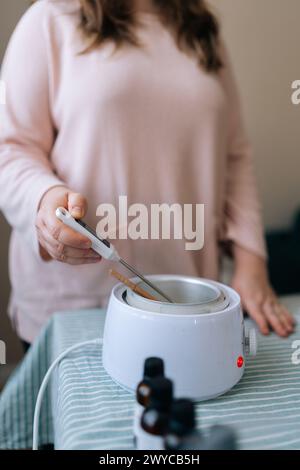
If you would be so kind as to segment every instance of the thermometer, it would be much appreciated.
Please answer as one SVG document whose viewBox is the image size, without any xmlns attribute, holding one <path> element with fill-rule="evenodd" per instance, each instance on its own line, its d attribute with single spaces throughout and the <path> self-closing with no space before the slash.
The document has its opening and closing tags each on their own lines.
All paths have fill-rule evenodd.
<svg viewBox="0 0 300 470">
<path fill-rule="evenodd" d="M 59 207 L 56 211 L 56 217 L 67 226 L 88 238 L 92 243 L 92 249 L 104 258 L 108 260 L 120 262 L 124 267 L 130 271 L 136 276 L 140 278 L 143 282 L 156 292 L 168 302 L 173 303 L 171 299 L 152 283 L 147 279 L 133 267 L 120 257 L 117 251 L 113 245 L 107 240 L 98 237 L 94 230 L 81 220 L 73 218 L 69 212 L 63 207 Z"/>
</svg>

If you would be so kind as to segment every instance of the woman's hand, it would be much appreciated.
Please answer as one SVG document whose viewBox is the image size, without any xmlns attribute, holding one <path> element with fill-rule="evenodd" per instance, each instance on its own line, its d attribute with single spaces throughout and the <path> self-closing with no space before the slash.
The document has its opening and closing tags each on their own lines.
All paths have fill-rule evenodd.
<svg viewBox="0 0 300 470">
<path fill-rule="evenodd" d="M 286 337 L 290 335 L 294 330 L 295 321 L 291 314 L 280 302 L 269 282 L 265 260 L 245 250 L 240 247 L 236 247 L 234 251 L 236 262 L 236 267 L 232 282 L 232 286 L 239 294 L 241 298 L 243 307 L 258 325 L 261 333 L 268 335 L 271 327 L 279 336 Z"/>
<path fill-rule="evenodd" d="M 87 238 L 68 227 L 58 220 L 55 214 L 56 209 L 61 206 L 67 209 L 75 219 L 83 218 L 87 210 L 87 203 L 85 198 L 80 194 L 75 193 L 65 187 L 57 186 L 49 190 L 43 197 L 40 204 L 36 220 L 36 226 L 40 248 L 40 253 L 43 260 L 48 261 L 52 259 L 73 265 L 77 265 L 95 263 L 100 261 L 101 257 L 91 249 L 91 241 Z"/>
</svg>

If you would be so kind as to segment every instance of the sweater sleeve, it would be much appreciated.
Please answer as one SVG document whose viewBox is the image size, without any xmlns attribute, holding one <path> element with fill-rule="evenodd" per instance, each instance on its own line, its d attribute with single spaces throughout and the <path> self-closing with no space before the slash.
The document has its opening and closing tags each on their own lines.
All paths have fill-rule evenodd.
<svg viewBox="0 0 300 470">
<path fill-rule="evenodd" d="M 48 2 L 38 2 L 28 10 L 19 23 L 10 41 L 5 57 L 1 74 L 1 79 L 5 89 L 5 102 L 1 107 L 0 136 L 0 208 L 13 228 L 22 234 L 36 254 L 38 253 L 38 244 L 35 226 L 35 218 L 41 198 L 51 187 L 64 184 L 55 174 L 52 166 L 50 157 L 55 138 L 55 130 L 51 116 L 49 95 L 47 53 L 44 29 L 45 10 Z"/>
<path fill-rule="evenodd" d="M 267 258 L 263 229 L 261 205 L 259 200 L 252 156 L 252 150 L 245 132 L 239 95 L 229 56 L 224 46 L 223 49 L 223 61 L 222 78 L 228 98 L 229 108 L 229 129 L 226 174 L 225 201 L 223 223 L 221 238 L 225 243 L 232 242 L 239 245 L 263 258 Z"/>
</svg>

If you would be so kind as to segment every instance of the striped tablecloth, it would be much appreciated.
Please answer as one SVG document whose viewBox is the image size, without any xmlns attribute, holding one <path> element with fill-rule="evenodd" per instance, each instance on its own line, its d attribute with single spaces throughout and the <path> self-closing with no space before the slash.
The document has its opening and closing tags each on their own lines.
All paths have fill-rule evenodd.
<svg viewBox="0 0 300 470">
<path fill-rule="evenodd" d="M 232 425 L 237 431 L 240 449 L 300 449 L 300 366 L 292 364 L 292 345 L 295 340 L 300 340 L 300 326 L 298 331 L 289 339 L 280 339 L 274 335 L 259 338 L 259 350 L 257 358 L 248 360 L 245 374 L 240 383 L 224 396 L 197 405 L 197 422 L 200 429 L 205 432 L 213 423 Z M 80 449 L 129 450 L 133 448 L 132 431 L 134 396 L 121 388 L 112 381 L 103 368 L 101 346 L 89 345 L 65 359 L 58 368 L 44 401 L 41 420 L 40 435 L 40 443 L 54 442 L 56 449 Z M 32 420 L 34 405 L 39 385 L 51 361 L 61 352 L 73 343 L 102 336 L 105 313 L 99 310 L 93 311 L 69 312 L 58 314 L 53 317 L 8 383 L 0 398 L 0 448 L 29 448 L 31 444 Z M 285 302 L 300 319 L 300 298 L 289 298 Z"/>
</svg>

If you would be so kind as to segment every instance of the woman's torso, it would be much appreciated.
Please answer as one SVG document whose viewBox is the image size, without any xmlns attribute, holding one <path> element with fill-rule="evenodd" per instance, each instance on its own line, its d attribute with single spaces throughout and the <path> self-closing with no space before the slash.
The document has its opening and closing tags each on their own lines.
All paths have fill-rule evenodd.
<svg viewBox="0 0 300 470">
<path fill-rule="evenodd" d="M 141 25 L 137 32 L 143 48 L 125 45 L 112 54 L 113 46 L 108 44 L 92 51 L 80 54 L 84 46 L 78 31 L 78 2 L 69 2 L 68 14 L 62 14 L 61 7 L 65 2 L 50 2 L 45 25 L 49 71 L 49 92 L 51 111 L 57 135 L 50 158 L 56 173 L 70 188 L 85 195 L 89 201 L 88 223 L 94 228 L 99 220 L 95 212 L 100 203 L 111 203 L 118 209 L 119 196 L 127 196 L 129 205 L 136 203 L 143 204 L 150 210 L 150 204 L 205 204 L 205 242 L 202 251 L 185 251 L 185 240 L 114 240 L 120 254 L 145 273 L 180 273 L 216 278 L 218 274 L 218 232 L 222 218 L 228 132 L 228 102 L 220 78 L 215 74 L 209 74 L 198 65 L 197 58 L 178 50 L 171 33 L 151 14 L 140 15 Z M 45 263 L 33 256 L 19 234 L 14 233 L 12 238 L 11 257 L 11 273 L 13 289 L 11 308 L 24 338 L 31 340 L 29 330 L 35 333 L 51 312 L 72 308 L 92 307 L 105 304 L 113 282 L 108 275 L 109 263 L 104 261 L 98 265 L 72 267 L 56 262 Z M 29 326 L 20 324 L 26 321 Z"/>
</svg>

